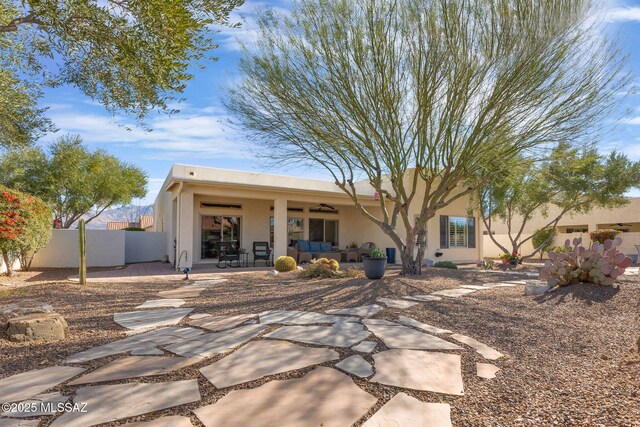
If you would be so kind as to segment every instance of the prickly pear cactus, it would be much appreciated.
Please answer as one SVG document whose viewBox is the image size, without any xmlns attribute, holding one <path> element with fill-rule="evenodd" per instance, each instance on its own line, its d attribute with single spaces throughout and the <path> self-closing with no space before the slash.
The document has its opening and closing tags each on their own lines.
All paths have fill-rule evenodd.
<svg viewBox="0 0 640 427">
<path fill-rule="evenodd" d="M 576 283 L 592 283 L 603 286 L 611 286 L 615 281 L 632 263 L 631 259 L 627 257 L 617 249 L 623 241 L 619 238 L 606 240 L 603 244 L 594 242 L 589 249 L 581 245 L 583 238 L 574 238 L 572 248 L 571 243 L 567 238 L 564 246 L 566 251 L 561 253 L 551 252 L 539 277 L 542 280 L 546 280 L 550 286 L 565 286 Z"/>
</svg>

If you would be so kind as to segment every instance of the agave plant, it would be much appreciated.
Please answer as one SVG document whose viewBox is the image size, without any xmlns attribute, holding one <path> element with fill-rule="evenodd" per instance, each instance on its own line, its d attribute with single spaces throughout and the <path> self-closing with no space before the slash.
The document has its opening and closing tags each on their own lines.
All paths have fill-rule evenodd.
<svg viewBox="0 0 640 427">
<path fill-rule="evenodd" d="M 631 259 L 620 252 L 618 248 L 622 242 L 621 238 L 609 239 L 602 243 L 593 242 L 589 249 L 582 246 L 582 238 L 573 238 L 573 248 L 569 239 L 564 244 L 565 252 L 549 252 L 549 260 L 545 261 L 545 266 L 540 273 L 539 279 L 547 281 L 550 286 L 565 286 L 576 283 L 587 282 L 603 286 L 611 286 L 615 281 L 632 263 Z"/>
</svg>

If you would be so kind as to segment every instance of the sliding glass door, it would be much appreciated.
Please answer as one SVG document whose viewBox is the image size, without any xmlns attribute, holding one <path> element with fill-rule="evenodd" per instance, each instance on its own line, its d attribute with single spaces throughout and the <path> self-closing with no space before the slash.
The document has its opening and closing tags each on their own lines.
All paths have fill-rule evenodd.
<svg viewBox="0 0 640 427">
<path fill-rule="evenodd" d="M 228 242 L 240 242 L 240 217 L 234 216 L 217 216 L 203 215 L 201 223 L 201 258 L 206 259 L 217 258 L 218 256 L 216 244 L 221 241 Z"/>
<path fill-rule="evenodd" d="M 309 218 L 309 241 L 316 241 L 331 242 L 333 246 L 338 246 L 338 220 L 315 218 Z"/>
</svg>

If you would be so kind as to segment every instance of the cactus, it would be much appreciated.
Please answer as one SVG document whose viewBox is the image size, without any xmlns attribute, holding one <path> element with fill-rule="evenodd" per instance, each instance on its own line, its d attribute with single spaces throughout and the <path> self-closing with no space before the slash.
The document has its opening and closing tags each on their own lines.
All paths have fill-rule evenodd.
<svg viewBox="0 0 640 427">
<path fill-rule="evenodd" d="M 275 270 L 279 272 L 285 272 L 295 270 L 297 267 L 295 259 L 289 256 L 281 256 L 276 259 L 275 264 Z"/>
<path fill-rule="evenodd" d="M 545 266 L 540 273 L 539 279 L 546 280 L 550 286 L 565 286 L 576 283 L 592 283 L 603 286 L 611 286 L 615 281 L 632 263 L 631 259 L 627 257 L 617 249 L 623 241 L 619 238 L 608 239 L 602 243 L 594 242 L 589 249 L 581 245 L 583 238 L 575 238 L 571 248 L 571 242 L 567 239 L 564 246 L 566 251 L 559 253 L 549 252 L 549 260 L 545 261 Z"/>
<path fill-rule="evenodd" d="M 339 269 L 339 262 L 333 259 L 321 258 L 315 261 L 314 264 L 319 264 L 328 269 L 336 273 Z"/>
<path fill-rule="evenodd" d="M 78 229 L 79 233 L 79 283 L 82 285 L 86 285 L 86 242 L 85 223 L 84 219 L 80 219 Z"/>
</svg>

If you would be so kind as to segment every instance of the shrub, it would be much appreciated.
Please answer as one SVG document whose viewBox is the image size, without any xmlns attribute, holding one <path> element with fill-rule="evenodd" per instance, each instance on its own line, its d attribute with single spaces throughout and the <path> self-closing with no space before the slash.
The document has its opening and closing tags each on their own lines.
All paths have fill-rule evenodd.
<svg viewBox="0 0 640 427">
<path fill-rule="evenodd" d="M 539 255 L 540 253 L 540 259 L 542 259 L 545 252 L 549 252 L 549 251 L 553 246 L 553 238 L 557 233 L 557 229 L 553 228 L 548 228 L 543 230 L 538 233 L 539 229 L 535 230 L 534 235 L 532 239 L 532 244 L 535 250 L 536 249 L 540 248 Z"/>
<path fill-rule="evenodd" d="M 123 231 L 137 231 L 144 232 L 145 230 L 144 228 L 136 227 L 126 227 L 128 228 L 124 228 Z"/>
<path fill-rule="evenodd" d="M 600 230 L 597 230 L 589 233 L 592 242 L 596 242 L 602 244 L 607 240 L 614 240 L 616 236 L 619 232 L 615 230 L 609 229 L 604 229 Z"/>
<path fill-rule="evenodd" d="M 281 256 L 276 259 L 275 264 L 275 270 L 279 272 L 286 272 L 291 271 L 296 269 L 297 267 L 295 259 L 289 256 Z"/>
<path fill-rule="evenodd" d="M 384 252 L 381 248 L 375 247 L 373 247 L 369 249 L 368 253 L 369 257 L 374 258 L 385 258 L 386 256 Z"/>
<path fill-rule="evenodd" d="M 303 278 L 337 278 L 342 276 L 339 272 L 332 267 L 329 263 L 318 262 L 319 260 L 310 265 L 300 273 Z"/>
<path fill-rule="evenodd" d="M 551 252 L 540 274 L 539 279 L 546 280 L 550 286 L 565 286 L 577 283 L 593 283 L 597 285 L 608 286 L 612 285 L 619 276 L 623 274 L 626 268 L 633 262 L 616 248 L 623 242 L 619 237 L 614 240 L 607 240 L 602 244 L 594 242 L 589 250 L 581 245 L 582 238 L 574 238 L 572 251 L 569 239 L 565 243 L 566 253 L 559 253 Z"/>
<path fill-rule="evenodd" d="M 315 264 L 321 264 L 325 266 L 335 272 L 339 270 L 339 264 L 337 260 L 324 258 L 320 258 L 313 262 Z"/>
<path fill-rule="evenodd" d="M 13 273 L 11 268 L 16 256 L 20 257 L 22 267 L 28 269 L 31 262 L 32 254 L 46 245 L 51 235 L 51 226 L 52 212 L 40 198 L 0 186 L 0 252 L 7 266 L 7 276 Z"/>
<path fill-rule="evenodd" d="M 457 269 L 457 267 L 453 262 L 449 261 L 439 261 L 434 264 L 434 267 L 446 268 L 451 269 Z"/>
</svg>

